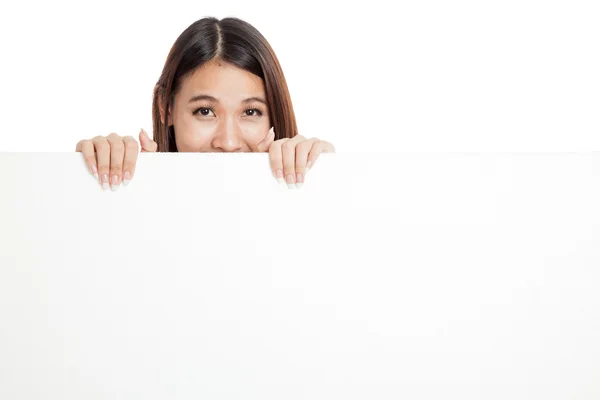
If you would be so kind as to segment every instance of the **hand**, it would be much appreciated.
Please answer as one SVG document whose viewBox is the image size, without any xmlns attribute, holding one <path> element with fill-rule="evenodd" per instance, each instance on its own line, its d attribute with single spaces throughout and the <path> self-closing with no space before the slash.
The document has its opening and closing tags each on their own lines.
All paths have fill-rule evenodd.
<svg viewBox="0 0 600 400">
<path fill-rule="evenodd" d="M 106 137 L 98 136 L 90 140 L 82 140 L 76 144 L 76 152 L 82 152 L 86 163 L 90 171 L 102 185 L 104 190 L 108 190 L 110 177 L 110 186 L 113 191 L 117 190 L 121 182 L 128 185 L 134 174 L 139 149 L 137 141 L 131 136 L 126 136 L 122 137 L 114 133 L 112 133 Z M 156 152 L 158 145 L 148 137 L 147 133 L 142 129 L 140 132 L 139 137 L 142 148 L 141 152 Z"/>
<path fill-rule="evenodd" d="M 300 188 L 304 184 L 306 172 L 313 167 L 320 153 L 327 152 L 335 153 L 335 148 L 331 143 L 314 138 L 307 139 L 299 134 L 292 138 L 283 138 L 272 143 L 269 148 L 270 167 L 274 175 L 280 183 L 284 183 L 284 176 L 288 187 L 291 189 L 295 187 Z"/>
</svg>

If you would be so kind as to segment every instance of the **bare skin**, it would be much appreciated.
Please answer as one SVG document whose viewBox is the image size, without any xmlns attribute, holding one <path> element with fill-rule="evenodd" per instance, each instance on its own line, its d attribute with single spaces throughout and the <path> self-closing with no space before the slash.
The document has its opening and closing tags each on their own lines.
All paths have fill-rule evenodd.
<svg viewBox="0 0 600 400">
<path fill-rule="evenodd" d="M 286 182 L 289 188 L 301 187 L 304 182 L 306 173 L 314 164 L 321 152 L 336 152 L 331 143 L 314 138 L 308 139 L 300 135 L 275 141 L 267 107 L 263 80 L 250 73 L 231 65 L 212 60 L 198 69 L 184 82 L 176 96 L 167 116 L 169 126 L 173 125 L 177 147 L 179 152 L 268 152 L 271 171 L 280 183 Z M 90 171 L 107 191 L 110 186 L 114 192 L 122 184 L 127 185 L 134 176 L 140 146 L 132 136 L 120 136 L 113 132 L 107 136 L 99 136 L 78 142 L 76 152 L 82 152 Z M 141 152 L 156 152 L 157 145 L 142 128 L 139 134 Z M 161 109 L 161 118 L 164 124 L 166 113 Z"/>
</svg>

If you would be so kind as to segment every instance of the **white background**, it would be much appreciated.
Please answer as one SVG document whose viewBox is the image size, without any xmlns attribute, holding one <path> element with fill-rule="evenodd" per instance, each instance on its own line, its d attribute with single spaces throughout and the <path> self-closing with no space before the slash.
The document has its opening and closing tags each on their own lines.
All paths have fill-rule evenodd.
<svg viewBox="0 0 600 400">
<path fill-rule="evenodd" d="M 600 28 L 597 1 L 542 1 L 520 0 L 496 1 L 304 1 L 295 3 L 262 1 L 104 1 L 1 2 L 0 11 L 0 46 L 2 50 L 0 112 L 2 120 L 0 151 L 73 151 L 78 140 L 114 132 L 136 136 L 141 127 L 151 131 L 151 94 L 172 43 L 187 26 L 203 16 L 236 16 L 246 20 L 259 29 L 275 49 L 287 78 L 302 135 L 332 141 L 339 152 L 374 151 L 584 151 L 600 149 Z"/>
<path fill-rule="evenodd" d="M 0 5 L 1 97 L 0 151 L 72 152 L 78 140 L 112 132 L 136 135 L 140 127 L 151 129 L 151 93 L 172 43 L 187 26 L 203 16 L 238 16 L 255 25 L 273 45 L 286 74 L 302 134 L 332 141 L 341 155 L 322 155 L 300 191 L 278 186 L 268 170 L 266 155 L 142 155 L 131 186 L 103 193 L 76 154 L 0 154 L 0 245 L 0 397 L 14 399 L 149 398 L 398 399 L 597 399 L 600 395 L 600 311 L 599 161 L 588 154 L 512 155 L 424 155 L 390 154 L 388 158 L 367 152 L 452 151 L 587 151 L 600 149 L 600 16 L 593 1 L 317 2 L 71 2 L 39 2 Z"/>
</svg>

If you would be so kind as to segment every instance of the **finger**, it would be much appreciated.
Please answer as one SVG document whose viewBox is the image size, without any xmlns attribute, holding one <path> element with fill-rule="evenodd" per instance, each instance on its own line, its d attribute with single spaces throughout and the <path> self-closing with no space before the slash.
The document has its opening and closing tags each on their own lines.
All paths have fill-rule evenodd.
<svg viewBox="0 0 600 400">
<path fill-rule="evenodd" d="M 105 137 L 99 136 L 92 139 L 96 155 L 98 170 L 100 181 L 104 190 L 108 190 L 109 188 L 110 159 L 110 145 Z"/>
<path fill-rule="evenodd" d="M 131 136 L 125 136 L 123 139 L 125 150 L 123 165 L 123 182 L 126 187 L 133 177 L 138 156 L 139 148 L 137 141 Z"/>
<path fill-rule="evenodd" d="M 315 144 L 319 142 L 319 140 L 315 138 L 313 138 L 306 140 L 302 141 L 297 144 L 295 150 L 295 163 L 296 183 L 296 187 L 300 188 L 303 184 L 306 173 L 308 171 L 307 167 L 308 155 L 310 151 Z"/>
<path fill-rule="evenodd" d="M 296 152 L 296 148 L 297 144 L 306 139 L 300 135 L 296 135 L 296 136 L 287 141 L 282 144 L 281 152 L 283 164 L 283 172 L 285 180 L 289 189 L 295 188 L 296 181 L 295 160 Z"/>
<path fill-rule="evenodd" d="M 96 157 L 94 149 L 94 145 L 91 140 L 83 140 L 78 142 L 76 148 L 76 152 L 82 152 L 82 156 L 83 156 L 86 164 L 91 174 L 95 176 L 96 179 L 98 179 L 98 173 Z"/>
<path fill-rule="evenodd" d="M 253 151 L 258 152 L 267 152 L 272 144 L 274 140 L 275 136 L 274 129 L 272 126 L 264 139 L 256 145 L 256 146 L 253 150 Z"/>
<path fill-rule="evenodd" d="M 142 146 L 141 152 L 156 152 L 157 150 L 158 144 L 151 139 L 149 137 L 145 130 L 142 128 L 139 136 L 140 140 L 141 148 Z"/>
<path fill-rule="evenodd" d="M 335 148 L 332 144 L 325 141 L 318 140 L 312 147 L 308 155 L 307 170 L 313 168 L 316 161 L 319 155 L 319 154 L 329 152 L 335 152 Z"/>
<path fill-rule="evenodd" d="M 273 142 L 269 149 L 269 155 L 270 167 L 273 174 L 279 183 L 284 183 L 283 166 L 282 150 L 282 146 L 286 141 L 291 140 L 288 138 L 283 138 Z"/>
<path fill-rule="evenodd" d="M 107 138 L 110 145 L 110 182 L 112 191 L 116 191 L 119 187 L 122 180 L 124 156 L 125 154 L 125 146 L 122 137 L 112 132 Z"/>
</svg>

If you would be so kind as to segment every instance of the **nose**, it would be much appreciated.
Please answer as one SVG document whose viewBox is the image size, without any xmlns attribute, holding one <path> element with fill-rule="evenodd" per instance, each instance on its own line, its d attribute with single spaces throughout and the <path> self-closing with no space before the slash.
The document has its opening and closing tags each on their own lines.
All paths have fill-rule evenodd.
<svg viewBox="0 0 600 400">
<path fill-rule="evenodd" d="M 234 121 L 229 120 L 220 125 L 212 143 L 212 147 L 218 151 L 225 152 L 240 152 L 243 147 L 242 133 L 238 124 Z"/>
</svg>

